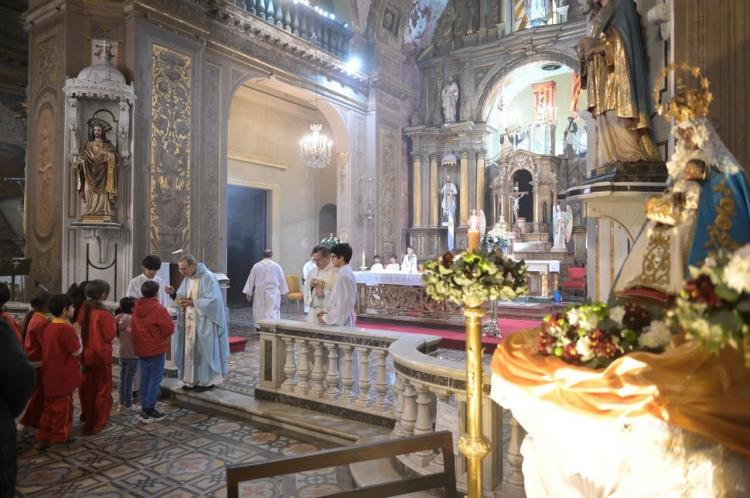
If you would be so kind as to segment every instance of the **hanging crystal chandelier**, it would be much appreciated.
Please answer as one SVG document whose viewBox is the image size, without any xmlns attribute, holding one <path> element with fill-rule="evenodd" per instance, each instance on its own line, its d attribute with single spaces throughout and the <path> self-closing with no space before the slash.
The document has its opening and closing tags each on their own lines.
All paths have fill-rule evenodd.
<svg viewBox="0 0 750 498">
<path fill-rule="evenodd" d="M 312 122 L 310 126 L 311 133 L 305 136 L 300 142 L 300 146 L 303 159 L 308 167 L 315 169 L 321 169 L 326 167 L 330 161 L 333 142 L 324 134 L 321 133 L 322 128 L 322 124 L 318 122 Z"/>
</svg>

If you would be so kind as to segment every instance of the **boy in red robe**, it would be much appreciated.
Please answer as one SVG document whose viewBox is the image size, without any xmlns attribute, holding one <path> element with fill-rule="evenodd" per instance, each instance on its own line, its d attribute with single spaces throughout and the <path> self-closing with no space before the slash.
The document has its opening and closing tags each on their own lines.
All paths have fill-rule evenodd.
<svg viewBox="0 0 750 498">
<path fill-rule="evenodd" d="M 26 318 L 24 332 L 24 348 L 29 362 L 35 367 L 37 382 L 33 393 L 20 422 L 23 426 L 39 429 L 41 416 L 44 408 L 44 396 L 42 366 L 42 336 L 50 321 L 48 316 L 49 294 L 43 293 L 32 299 L 31 304 L 32 310 Z"/>
<path fill-rule="evenodd" d="M 5 320 L 12 330 L 20 344 L 23 346 L 23 341 L 21 337 L 19 325 L 11 315 L 3 310 L 3 308 L 10 299 L 10 290 L 7 284 L 0 282 L 0 319 Z"/>
<path fill-rule="evenodd" d="M 36 438 L 39 443 L 37 448 L 41 450 L 48 448 L 52 443 L 72 443 L 71 437 L 73 413 L 73 392 L 81 385 L 80 358 L 82 350 L 81 342 L 74 328 L 69 321 L 74 311 L 72 300 L 65 293 L 50 297 L 49 309 L 55 317 L 42 334 L 42 360 L 44 367 L 42 371 L 45 397 L 44 408 Z"/>
<path fill-rule="evenodd" d="M 101 280 L 95 280 L 88 283 L 86 289 L 87 301 L 79 311 L 77 323 L 80 327 L 83 346 L 82 362 L 83 366 L 83 379 L 80 391 L 82 417 L 85 423 L 84 432 L 89 435 L 101 432 L 107 425 L 112 405 L 112 342 L 116 335 L 116 325 L 113 314 L 103 307 L 103 303 L 109 295 L 109 284 Z"/>
</svg>

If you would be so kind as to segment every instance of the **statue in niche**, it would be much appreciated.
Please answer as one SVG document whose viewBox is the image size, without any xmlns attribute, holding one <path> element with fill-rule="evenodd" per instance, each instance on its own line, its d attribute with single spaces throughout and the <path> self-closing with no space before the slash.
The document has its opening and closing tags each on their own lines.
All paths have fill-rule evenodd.
<svg viewBox="0 0 750 498">
<path fill-rule="evenodd" d="M 452 123 L 456 121 L 457 104 L 459 96 L 459 88 L 454 78 L 451 78 L 448 84 L 444 86 L 441 94 L 444 123 Z"/>
<path fill-rule="evenodd" d="M 448 176 L 445 183 L 442 187 L 440 192 L 442 196 L 441 206 L 444 220 L 450 222 L 450 220 L 455 220 L 456 200 L 455 201 L 458 191 L 456 185 L 451 182 L 451 177 Z"/>
<path fill-rule="evenodd" d="M 566 244 L 568 237 L 568 231 L 569 233 L 568 225 L 573 222 L 569 205 L 567 210 L 562 209 L 559 204 L 556 204 L 553 211 L 553 249 L 566 249 Z"/>
<path fill-rule="evenodd" d="M 534 27 L 546 25 L 550 16 L 552 11 L 551 6 L 551 0 L 525 0 L 525 10 L 529 23 L 529 27 Z"/>
<path fill-rule="evenodd" d="M 579 0 L 583 13 L 588 16 L 591 35 L 583 38 L 577 46 L 579 56 L 582 87 L 587 89 L 589 109 L 596 121 L 596 131 L 599 145 L 597 161 L 599 166 L 620 162 L 659 161 L 659 155 L 652 141 L 650 118 L 652 108 L 644 46 L 641 37 L 640 19 L 633 0 Z"/>
<path fill-rule="evenodd" d="M 111 129 L 111 125 L 102 119 L 94 117 L 88 121 L 89 131 L 89 140 L 83 147 L 77 163 L 73 165 L 77 171 L 77 189 L 84 202 L 83 221 L 112 221 L 115 201 L 117 196 L 117 160 L 115 148 L 106 137 L 106 133 Z"/>
</svg>

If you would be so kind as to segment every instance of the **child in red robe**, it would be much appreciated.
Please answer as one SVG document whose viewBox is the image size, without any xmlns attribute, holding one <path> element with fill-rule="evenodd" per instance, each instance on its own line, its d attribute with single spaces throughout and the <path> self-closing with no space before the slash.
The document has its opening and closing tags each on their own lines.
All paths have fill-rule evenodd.
<svg viewBox="0 0 750 498">
<path fill-rule="evenodd" d="M 80 358 L 82 350 L 81 342 L 74 328 L 69 321 L 74 312 L 72 300 L 65 293 L 50 297 L 49 309 L 55 317 L 42 334 L 43 387 L 45 395 L 44 408 L 36 438 L 38 442 L 37 449 L 45 449 L 54 443 L 72 443 L 71 437 L 73 413 L 73 392 L 81 385 Z"/>
<path fill-rule="evenodd" d="M 6 283 L 0 282 L 0 319 L 4 319 L 13 331 L 19 343 L 23 346 L 23 341 L 21 337 L 19 325 L 11 315 L 3 310 L 3 308 L 10 299 L 10 290 Z"/>
<path fill-rule="evenodd" d="M 31 304 L 32 309 L 27 316 L 24 322 L 24 348 L 29 362 L 35 367 L 37 382 L 33 393 L 20 422 L 23 426 L 39 429 L 41 416 L 44 408 L 44 396 L 42 366 L 42 336 L 50 321 L 48 315 L 49 294 L 43 293 L 32 299 Z"/>
<path fill-rule="evenodd" d="M 79 310 L 77 323 L 80 327 L 83 346 L 82 362 L 83 366 L 83 379 L 80 391 L 82 417 L 85 423 L 84 430 L 85 434 L 96 434 L 102 431 L 107 425 L 112 405 L 112 342 L 116 335 L 116 324 L 112 313 L 103 307 L 102 303 L 109 295 L 109 284 L 101 280 L 95 280 L 88 283 L 86 289 L 87 302 Z"/>
</svg>

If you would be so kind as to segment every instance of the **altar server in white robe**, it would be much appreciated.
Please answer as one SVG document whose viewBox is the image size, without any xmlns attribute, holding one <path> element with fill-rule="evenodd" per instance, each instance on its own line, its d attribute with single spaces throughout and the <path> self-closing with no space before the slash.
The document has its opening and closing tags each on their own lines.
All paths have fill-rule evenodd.
<svg viewBox="0 0 750 498">
<path fill-rule="evenodd" d="M 174 307 L 174 303 L 170 295 L 174 294 L 175 289 L 167 284 L 157 275 L 157 271 L 162 267 L 161 259 L 155 255 L 148 255 L 142 261 L 142 273 L 130 280 L 125 296 L 137 299 L 142 298 L 141 287 L 144 282 L 152 280 L 159 284 L 159 289 L 157 296 L 159 303 L 166 308 Z"/>
<path fill-rule="evenodd" d="M 395 254 L 391 254 L 389 258 L 389 264 L 385 266 L 385 271 L 388 272 L 398 272 L 400 271 L 400 267 L 397 261 L 397 258 Z"/>
<path fill-rule="evenodd" d="M 405 255 L 402 262 L 401 267 L 402 272 L 410 273 L 414 273 L 418 272 L 417 256 L 411 246 L 407 246 Z"/>
<path fill-rule="evenodd" d="M 313 271 L 317 268 L 316 264 L 312 258 L 307 261 L 303 267 L 302 272 L 302 282 L 303 290 L 305 285 Z M 309 312 L 309 304 L 307 299 L 304 299 L 304 312 L 307 313 Z"/>
<path fill-rule="evenodd" d="M 335 244 L 331 249 L 331 256 L 332 264 L 339 270 L 330 297 L 330 303 L 327 309 L 318 312 L 318 318 L 321 324 L 351 327 L 355 326 L 356 283 L 354 274 L 349 265 L 353 252 L 351 246 L 346 243 Z"/>
<path fill-rule="evenodd" d="M 281 297 L 289 292 L 284 273 L 280 265 L 272 260 L 272 251 L 267 249 L 263 252 L 264 259 L 257 263 L 252 268 L 242 292 L 246 295 L 248 302 L 252 302 L 253 314 L 253 320 L 255 324 L 264 319 L 280 319 L 280 313 Z"/>
<path fill-rule="evenodd" d="M 385 269 L 381 261 L 381 259 L 379 255 L 374 255 L 373 259 L 373 263 L 370 269 L 371 272 L 381 272 L 385 271 Z"/>
<path fill-rule="evenodd" d="M 330 249 L 324 246 L 320 245 L 314 248 L 312 254 L 312 259 L 315 263 L 316 267 L 305 282 L 304 292 L 305 302 L 309 310 L 306 321 L 309 323 L 318 323 L 317 316 L 319 312 L 328 308 L 331 291 L 337 276 L 338 270 L 331 262 L 331 256 Z"/>
</svg>

